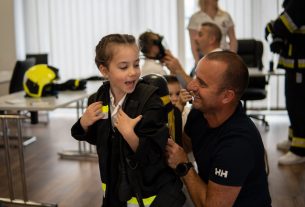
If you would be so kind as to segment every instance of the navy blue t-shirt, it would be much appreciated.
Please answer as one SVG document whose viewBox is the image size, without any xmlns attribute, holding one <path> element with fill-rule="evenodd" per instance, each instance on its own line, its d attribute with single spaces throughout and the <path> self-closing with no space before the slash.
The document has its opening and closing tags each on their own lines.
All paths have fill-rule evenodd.
<svg viewBox="0 0 305 207">
<path fill-rule="evenodd" d="M 186 134 L 191 138 L 192 142 L 194 156 L 198 166 L 199 175 L 206 184 L 210 180 L 221 185 L 234 186 L 242 186 L 241 190 L 234 204 L 235 207 L 246 206 L 246 207 L 257 206 L 263 207 L 267 206 L 271 206 L 271 200 L 268 187 L 264 156 L 265 152 L 260 134 L 256 127 L 249 117 L 245 113 L 240 103 L 234 114 L 220 126 L 216 128 L 209 128 L 202 112 L 192 108 L 189 114 L 185 128 Z"/>
</svg>

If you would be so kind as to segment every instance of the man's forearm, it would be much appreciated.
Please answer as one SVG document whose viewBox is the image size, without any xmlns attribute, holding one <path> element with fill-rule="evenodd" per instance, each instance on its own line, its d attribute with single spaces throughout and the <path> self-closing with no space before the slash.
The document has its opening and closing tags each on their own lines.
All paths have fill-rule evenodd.
<svg viewBox="0 0 305 207">
<path fill-rule="evenodd" d="M 181 69 L 176 71 L 176 75 L 179 81 L 183 88 L 186 88 L 187 85 L 192 79 L 182 68 Z"/>
<path fill-rule="evenodd" d="M 196 172 L 194 168 L 191 168 L 187 174 L 187 175 L 182 178 L 183 181 L 186 186 L 190 196 L 193 202 L 196 207 L 203 207 L 206 202 L 206 198 L 207 186 L 202 180 Z"/>
</svg>

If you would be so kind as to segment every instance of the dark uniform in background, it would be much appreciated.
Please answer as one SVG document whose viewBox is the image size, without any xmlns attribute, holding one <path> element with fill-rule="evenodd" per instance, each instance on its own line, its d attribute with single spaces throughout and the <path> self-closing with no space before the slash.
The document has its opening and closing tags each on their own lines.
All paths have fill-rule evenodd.
<svg viewBox="0 0 305 207">
<path fill-rule="evenodd" d="M 278 18 L 267 25 L 266 30 L 266 38 L 270 32 L 273 38 L 273 41 L 270 46 L 272 52 L 280 54 L 277 68 L 286 69 L 285 80 L 285 86 L 286 106 L 291 125 L 290 128 L 290 137 L 291 141 L 290 152 L 303 158 L 304 158 L 298 162 L 305 162 L 305 15 L 304 17 L 305 7 L 305 0 L 285 0 L 283 4 L 284 10 Z M 296 162 L 285 160 L 279 160 L 279 164 L 296 164 Z"/>
</svg>

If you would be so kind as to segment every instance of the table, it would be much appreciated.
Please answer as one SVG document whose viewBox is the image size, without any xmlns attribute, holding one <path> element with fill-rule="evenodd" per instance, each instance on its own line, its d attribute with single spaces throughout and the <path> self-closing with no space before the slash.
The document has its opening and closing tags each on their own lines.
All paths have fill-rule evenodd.
<svg viewBox="0 0 305 207">
<path fill-rule="evenodd" d="M 0 198 L 0 203 L 24 205 L 25 206 L 34 206 L 53 207 L 58 205 L 56 204 L 51 204 L 41 203 L 29 201 L 27 196 L 26 177 L 25 172 L 23 151 L 22 136 L 22 124 L 21 120 L 25 118 L 24 116 L 20 115 L 10 115 L 8 114 L 10 110 L 19 111 L 25 110 L 28 111 L 50 111 L 54 110 L 58 108 L 63 108 L 67 106 L 72 103 L 77 103 L 76 110 L 77 108 L 77 118 L 81 117 L 80 116 L 80 111 L 84 109 L 83 103 L 85 99 L 95 92 L 102 83 L 101 81 L 88 81 L 86 90 L 82 91 L 60 91 L 57 97 L 28 98 L 26 98 L 24 92 L 20 92 L 14 93 L 0 97 L 0 110 L 7 113 L 4 115 L 0 115 L 0 118 L 2 122 L 3 138 L 4 140 L 6 165 L 8 177 L 8 182 L 10 198 Z M 10 153 L 9 140 L 7 132 L 7 127 L 6 122 L 11 119 L 16 120 L 17 124 L 18 136 L 18 148 L 20 167 L 20 171 L 22 182 L 23 195 L 23 199 L 15 199 L 14 192 L 12 184 L 12 173 L 10 161 Z M 79 142 L 79 148 L 73 156 L 79 155 L 79 157 L 94 156 L 96 157 L 96 153 L 89 151 L 84 147 L 84 143 Z"/>
</svg>

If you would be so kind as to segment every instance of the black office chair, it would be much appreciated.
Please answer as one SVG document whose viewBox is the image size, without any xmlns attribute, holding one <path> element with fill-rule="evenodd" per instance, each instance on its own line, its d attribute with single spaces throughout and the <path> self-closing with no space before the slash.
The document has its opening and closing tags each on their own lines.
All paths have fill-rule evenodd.
<svg viewBox="0 0 305 207">
<path fill-rule="evenodd" d="M 25 72 L 31 67 L 35 65 L 35 59 L 31 58 L 32 59 L 27 59 L 23 61 L 17 60 L 12 75 L 9 87 L 9 93 L 20 92 L 18 91 L 23 91 L 23 80 Z"/>
<path fill-rule="evenodd" d="M 263 53 L 263 44 L 261 41 L 253 39 L 239 39 L 238 42 L 238 49 L 237 54 L 243 59 L 247 66 L 248 66 L 249 70 L 254 69 L 262 71 L 263 67 L 262 59 Z M 247 112 L 247 102 L 250 101 L 262 100 L 267 97 L 267 93 L 266 86 L 268 83 L 268 76 L 261 74 L 257 74 L 255 75 L 250 75 L 248 87 L 245 92 L 241 99 L 242 99 L 244 103 L 244 108 Z M 248 115 L 252 118 L 262 121 L 263 125 L 264 125 L 266 130 L 270 129 L 269 128 L 269 124 L 266 120 L 266 114 L 252 114 L 252 113 Z"/>
<path fill-rule="evenodd" d="M 9 88 L 9 93 L 12 93 L 21 91 L 25 90 L 23 88 L 23 82 L 24 76 L 26 72 L 30 67 L 34 66 L 36 62 L 34 58 L 30 58 L 22 61 L 18 60 L 17 60 L 15 65 L 10 83 Z M 30 112 L 31 114 L 31 123 L 36 123 L 36 116 L 37 112 Z"/>
<path fill-rule="evenodd" d="M 22 91 L 23 91 L 23 78 L 25 73 L 31 66 L 35 65 L 35 60 L 33 59 L 26 59 L 28 60 L 21 61 L 17 60 L 15 65 L 10 82 L 9 87 L 9 91 L 7 92 L 12 93 Z M 5 111 L 0 111 L 0 114 L 3 114 L 4 112 Z"/>
<path fill-rule="evenodd" d="M 35 53 L 31 54 L 26 54 L 26 59 L 34 58 L 36 62 L 34 63 L 37 64 L 48 64 L 48 54 L 46 53 Z"/>
</svg>

